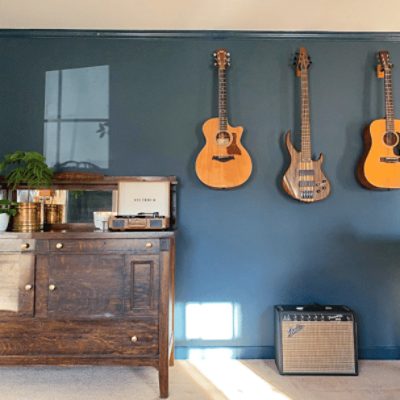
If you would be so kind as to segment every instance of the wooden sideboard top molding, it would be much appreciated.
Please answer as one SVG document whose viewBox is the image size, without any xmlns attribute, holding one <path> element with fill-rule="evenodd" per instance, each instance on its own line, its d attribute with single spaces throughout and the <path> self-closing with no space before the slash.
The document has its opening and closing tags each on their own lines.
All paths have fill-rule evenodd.
<svg viewBox="0 0 400 400">
<path fill-rule="evenodd" d="M 98 190 L 114 190 L 118 189 L 118 182 L 149 182 L 170 181 L 172 185 L 178 183 L 176 176 L 109 176 L 96 173 L 78 172 L 59 172 L 54 174 L 52 181 L 52 189 L 76 189 L 74 190 L 82 189 L 95 188 Z M 0 188 L 6 189 L 7 187 L 5 178 L 0 175 Z M 21 186 L 21 190 L 25 187 Z"/>
<path fill-rule="evenodd" d="M 171 238 L 175 236 L 175 231 L 131 231 L 127 232 L 93 231 L 76 231 L 72 230 L 70 231 L 45 231 L 24 233 L 16 232 L 0 232 L 0 239 L 40 239 L 44 240 L 53 239 L 77 239 L 81 238 L 92 239 L 146 239 L 155 238 L 160 239 L 167 238 Z"/>
</svg>

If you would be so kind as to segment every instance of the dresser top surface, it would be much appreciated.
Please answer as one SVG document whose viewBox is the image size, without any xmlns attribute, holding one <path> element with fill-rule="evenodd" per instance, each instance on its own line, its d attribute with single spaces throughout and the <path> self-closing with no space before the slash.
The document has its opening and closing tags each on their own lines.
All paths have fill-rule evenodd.
<svg viewBox="0 0 400 400">
<path fill-rule="evenodd" d="M 25 233 L 15 232 L 0 232 L 0 239 L 35 239 L 39 240 L 62 239 L 145 239 L 156 238 L 154 239 L 170 238 L 175 236 L 175 231 L 130 231 L 128 232 L 94 231 L 61 230 L 62 231 L 45 231 Z"/>
</svg>

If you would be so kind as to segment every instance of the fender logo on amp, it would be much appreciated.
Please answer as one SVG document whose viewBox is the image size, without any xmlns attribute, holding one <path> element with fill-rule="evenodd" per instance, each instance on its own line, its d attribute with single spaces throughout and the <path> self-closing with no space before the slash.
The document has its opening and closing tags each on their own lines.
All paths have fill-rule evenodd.
<svg viewBox="0 0 400 400">
<path fill-rule="evenodd" d="M 296 334 L 298 333 L 304 329 L 304 325 L 301 325 L 299 324 L 294 327 L 290 327 L 287 332 L 288 332 L 288 337 L 292 337 Z"/>
</svg>

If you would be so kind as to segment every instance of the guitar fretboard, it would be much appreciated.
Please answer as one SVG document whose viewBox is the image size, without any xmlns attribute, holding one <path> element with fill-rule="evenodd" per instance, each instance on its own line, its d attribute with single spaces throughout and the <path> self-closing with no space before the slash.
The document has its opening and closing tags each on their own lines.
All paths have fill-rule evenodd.
<svg viewBox="0 0 400 400">
<path fill-rule="evenodd" d="M 301 155 L 302 161 L 311 161 L 311 139 L 310 116 L 309 93 L 309 87 L 308 72 L 306 68 L 301 70 Z"/>
<path fill-rule="evenodd" d="M 394 132 L 394 107 L 393 100 L 392 79 L 391 68 L 386 66 L 384 73 L 384 82 L 385 100 L 386 122 L 386 128 L 387 132 Z"/>
<path fill-rule="evenodd" d="M 227 84 L 226 69 L 220 68 L 218 70 L 218 101 L 219 119 L 220 131 L 227 131 Z"/>
</svg>

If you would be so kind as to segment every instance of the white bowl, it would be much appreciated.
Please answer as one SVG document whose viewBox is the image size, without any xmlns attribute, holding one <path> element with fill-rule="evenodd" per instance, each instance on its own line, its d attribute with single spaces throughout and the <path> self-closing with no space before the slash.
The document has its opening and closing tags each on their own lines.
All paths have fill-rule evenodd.
<svg viewBox="0 0 400 400">
<path fill-rule="evenodd" d="M 108 228 L 108 221 L 110 217 L 116 215 L 116 212 L 106 211 L 95 211 L 97 212 L 93 212 L 93 216 L 95 228 L 98 229 L 103 230 L 107 230 Z"/>
</svg>

